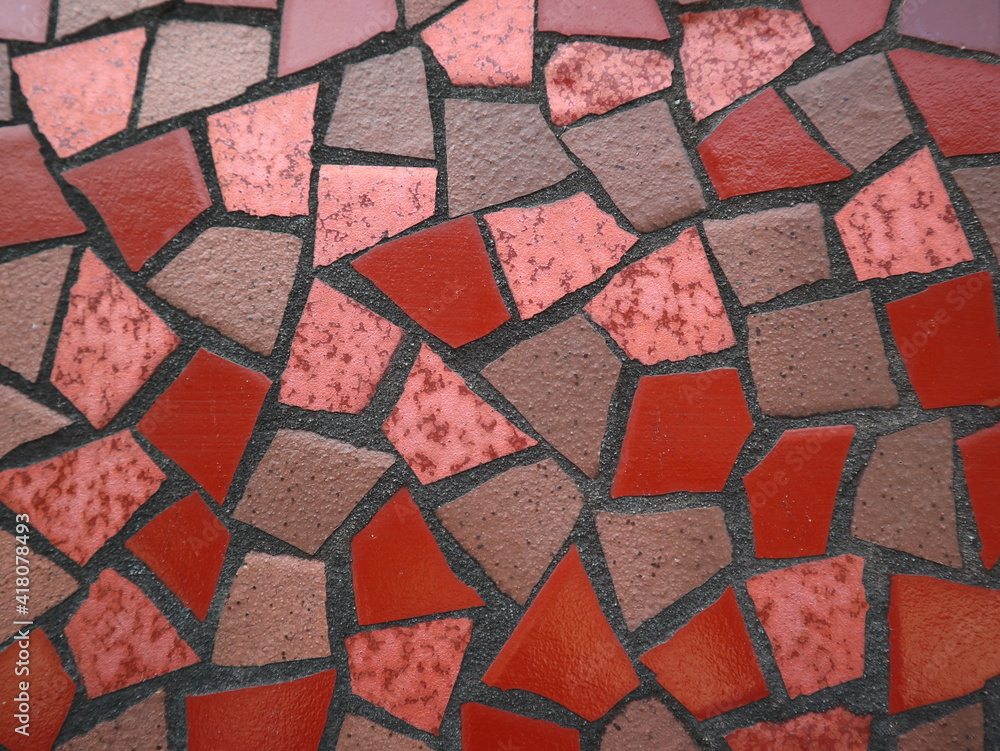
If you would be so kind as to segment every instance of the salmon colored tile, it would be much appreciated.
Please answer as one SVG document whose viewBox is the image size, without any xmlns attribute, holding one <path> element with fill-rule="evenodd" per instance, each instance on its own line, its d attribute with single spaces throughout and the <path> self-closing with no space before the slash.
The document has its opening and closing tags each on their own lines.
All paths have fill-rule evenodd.
<svg viewBox="0 0 1000 751">
<path fill-rule="evenodd" d="M 378 724 L 357 715 L 348 713 L 344 718 L 337 741 L 336 751 L 431 751 L 430 747 L 419 741 L 408 736 L 390 730 Z"/>
<path fill-rule="evenodd" d="M 56 39 L 61 38 L 74 33 L 105 19 L 118 19 L 157 4 L 163 0 L 61 0 L 57 6 Z"/>
<path fill-rule="evenodd" d="M 398 12 L 395 0 L 288 0 L 283 6 L 278 64 L 278 76 L 285 76 L 313 66 L 340 53 L 359 46 L 381 33 L 394 31 L 398 20 Z"/>
<path fill-rule="evenodd" d="M 59 746 L 59 751 L 103 751 L 114 748 L 129 749 L 133 751 L 160 751 L 168 746 L 165 692 L 161 689 L 145 700 L 129 708 L 114 719 L 101 723 L 88 732 L 73 739 Z"/>
<path fill-rule="evenodd" d="M 9 386 L 0 385 L 0 458 L 24 444 L 52 434 L 71 424 L 72 420 L 59 413 L 54 411 Z"/>
<path fill-rule="evenodd" d="M 967 487 L 981 542 L 981 558 L 986 569 L 992 569 L 1000 559 L 1000 426 L 993 426 L 958 440 L 957 444 L 962 456 Z"/>
<path fill-rule="evenodd" d="M 500 749 L 517 749 L 521 748 L 542 749 L 549 751 L 580 751 L 580 731 L 563 727 L 551 722 L 528 718 L 480 704 L 470 702 L 462 706 L 461 714 L 463 751 L 496 751 Z"/>
<path fill-rule="evenodd" d="M 16 622 L 25 620 L 25 616 L 31 619 L 36 619 L 62 602 L 80 588 L 77 580 L 48 558 L 37 553 L 29 546 L 22 545 L 25 532 L 30 529 L 24 522 L 9 525 L 10 532 L 0 530 L 0 555 L 4 555 L 9 560 L 17 562 L 17 555 L 27 559 L 30 575 L 30 584 L 27 603 L 28 613 L 20 613 L 16 610 L 22 601 L 15 598 L 20 594 L 23 599 L 24 587 L 18 585 L 17 566 L 10 566 L 6 572 L 0 572 L 0 616 L 4 617 L 0 624 L 0 641 L 5 642 L 20 629 Z M 23 538 L 20 542 L 14 537 L 14 532 Z"/>
<path fill-rule="evenodd" d="M 891 0 L 802 0 L 803 9 L 811 22 L 820 28 L 834 52 L 842 53 L 854 44 L 882 30 L 887 18 Z"/>
<path fill-rule="evenodd" d="M 700 748 L 671 710 L 658 700 L 650 698 L 631 702 L 607 725 L 600 746 L 600 751 L 636 751 L 646 746 L 667 751 L 699 751 Z"/>
<path fill-rule="evenodd" d="M 900 736 L 898 740 L 898 751 L 936 751 L 940 749 L 948 749 L 952 751 L 984 751 L 984 706 L 980 703 L 950 714 L 938 721 L 922 725 Z"/>
<path fill-rule="evenodd" d="M 869 747 L 871 716 L 857 716 L 842 706 L 820 713 L 809 713 L 801 715 L 785 723 L 774 723 L 762 722 L 748 728 L 738 729 L 725 736 L 731 751 L 866 751 Z"/>
<path fill-rule="evenodd" d="M 597 3 L 574 0 L 538 0 L 538 31 L 552 31 L 569 36 L 584 35 L 638 38 L 660 41 L 668 39 L 670 35 L 656 0 L 613 0 Z"/>
<path fill-rule="evenodd" d="M 10 751 L 49 751 L 53 747 L 72 705 L 76 688 L 73 680 L 67 673 L 55 648 L 45 632 L 40 629 L 31 630 L 26 628 L 18 633 L 19 638 L 0 653 L 0 710 L 5 714 L 5 721 L 0 727 L 0 742 Z M 22 656 L 27 650 L 29 675 L 19 674 L 18 663 L 24 664 Z M 22 702 L 18 698 L 27 695 L 28 713 L 21 712 Z M 22 690 L 27 683 L 27 691 Z"/>
<path fill-rule="evenodd" d="M 42 43 L 46 41 L 48 22 L 51 0 L 4 0 L 0 6 L 0 38 Z"/>
<path fill-rule="evenodd" d="M 899 32 L 904 35 L 965 49 L 981 50 L 1000 56 L 1000 6 L 993 0 L 924 0 L 920 3 L 913 0 L 904 0 L 900 13 Z"/>
</svg>

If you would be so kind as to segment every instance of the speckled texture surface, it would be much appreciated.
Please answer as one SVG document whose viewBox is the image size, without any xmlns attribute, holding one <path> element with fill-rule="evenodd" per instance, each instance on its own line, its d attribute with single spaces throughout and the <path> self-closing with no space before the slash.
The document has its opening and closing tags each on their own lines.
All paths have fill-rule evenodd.
<svg viewBox="0 0 1000 751">
<path fill-rule="evenodd" d="M 728 735 L 726 739 L 732 751 L 761 751 L 766 748 L 775 751 L 862 751 L 868 747 L 871 717 L 859 716 L 842 707 L 836 707 L 821 713 L 806 713 L 784 723 L 759 723 L 748 728 L 739 729 Z"/>
</svg>

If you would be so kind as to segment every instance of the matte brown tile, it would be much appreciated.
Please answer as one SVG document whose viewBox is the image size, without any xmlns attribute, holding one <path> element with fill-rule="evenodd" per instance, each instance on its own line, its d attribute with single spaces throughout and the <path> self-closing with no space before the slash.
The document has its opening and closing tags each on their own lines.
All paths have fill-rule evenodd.
<svg viewBox="0 0 1000 751">
<path fill-rule="evenodd" d="M 168 747 L 168 729 L 166 713 L 166 696 L 163 690 L 159 690 L 147 699 L 131 707 L 113 719 L 98 725 L 88 732 L 60 745 L 58 751 L 107 751 L 111 749 L 120 749 L 124 751 L 162 751 Z"/>
<path fill-rule="evenodd" d="M 79 31 L 105 19 L 117 19 L 146 8 L 160 4 L 164 0 L 61 0 L 58 4 L 58 11 L 56 29 L 56 37 L 60 38 Z"/>
<path fill-rule="evenodd" d="M 0 384 L 0 459 L 20 445 L 54 433 L 73 422 L 72 420 L 46 407 L 13 388 Z"/>
<path fill-rule="evenodd" d="M 344 718 L 337 741 L 336 751 L 431 751 L 427 745 L 417 740 L 390 730 L 367 719 L 349 712 Z"/>
<path fill-rule="evenodd" d="M 629 702 L 611 721 L 606 728 L 600 746 L 600 751 L 638 751 L 644 748 L 654 748 L 658 751 L 699 751 L 700 748 L 688 733 L 678 718 L 658 699 L 650 698 Z"/>
<path fill-rule="evenodd" d="M 451 5 L 455 3 L 455 0 L 404 0 L 404 11 L 406 26 L 411 27 L 421 23 Z"/>
<path fill-rule="evenodd" d="M 30 589 L 28 602 L 29 614 L 32 619 L 38 618 L 62 602 L 80 588 L 77 580 L 48 558 L 32 550 L 27 557 L 30 574 Z M 0 615 L 4 616 L 0 624 L 0 642 L 4 642 L 18 631 L 19 627 L 14 622 L 25 618 L 16 611 L 18 588 L 15 566 L 10 566 L 0 573 Z M 0 529 L 0 555 L 11 561 L 15 561 L 18 547 L 23 547 L 12 533 Z M 10 525 L 11 532 L 20 532 L 15 525 Z"/>
<path fill-rule="evenodd" d="M 284 76 L 308 68 L 344 51 L 357 47 L 382 32 L 392 32 L 396 26 L 398 14 L 395 0 L 289 0 L 283 4 L 278 70 L 278 76 Z"/>
<path fill-rule="evenodd" d="M 977 215 L 980 224 L 999 261 L 1000 259 L 1000 166 L 969 168 L 954 170 L 953 176 Z"/>
<path fill-rule="evenodd" d="M 984 713 L 982 704 L 978 703 L 952 713 L 937 721 L 921 725 L 908 732 L 901 735 L 898 740 L 898 751 L 984 751 Z"/>
<path fill-rule="evenodd" d="M 11 100 L 11 70 L 8 44 L 0 44 L 0 121 L 6 121 L 12 119 L 13 115 Z"/>
</svg>

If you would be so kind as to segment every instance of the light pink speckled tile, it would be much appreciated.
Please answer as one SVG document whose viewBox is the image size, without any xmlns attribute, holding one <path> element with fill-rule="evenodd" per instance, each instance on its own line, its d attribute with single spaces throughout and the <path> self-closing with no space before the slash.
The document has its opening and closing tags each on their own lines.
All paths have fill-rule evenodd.
<svg viewBox="0 0 1000 751">
<path fill-rule="evenodd" d="M 226 208 L 230 211 L 244 211 L 256 216 L 298 216 L 307 214 L 312 164 L 310 153 L 313 143 L 314 111 L 319 84 L 313 84 L 212 115 L 208 119 L 208 131 L 214 162 Z"/>
<path fill-rule="evenodd" d="M 30 515 L 32 525 L 68 556 L 81 565 L 85 565 L 99 548 L 125 525 L 134 512 L 156 492 L 166 477 L 126 430 L 53 458 L 22 468 L 10 469 L 0 474 L 0 500 L 16 513 Z"/>
<path fill-rule="evenodd" d="M 606 330 L 630 358 L 638 360 L 646 366 L 668 360 L 676 362 L 697 355 L 718 352 L 734 345 L 736 341 L 702 244 L 696 228 L 691 228 L 680 235 L 676 241 L 622 270 L 584 309 L 591 319 Z"/>
<path fill-rule="evenodd" d="M 347 255 L 356 253 L 421 222 L 435 214 L 438 169 L 429 168 L 353 165 L 322 165 L 320 169 L 318 192 L 318 209 L 314 258 L 314 266 L 325 266 Z"/>
<path fill-rule="evenodd" d="M 825 712 L 804 714 L 784 723 L 760 722 L 751 727 L 738 729 L 725 736 L 732 751 L 839 751 L 866 751 L 869 747 L 871 715 L 858 716 L 843 707 L 836 707 Z"/>
<path fill-rule="evenodd" d="M 924 148 L 905 162 L 862 189 L 836 216 L 837 225 L 858 279 L 864 280 L 914 272 L 926 273 L 972 260 L 973 256 L 954 208 L 928 149 Z"/>
<path fill-rule="evenodd" d="M 288 364 L 282 376 L 279 402 L 308 409 L 358 414 L 369 404 L 404 334 L 398 327 L 322 282 L 315 280 L 293 340 Z"/>
<path fill-rule="evenodd" d="M 599 209 L 593 199 L 584 192 L 551 204 L 528 208 L 511 208 L 484 216 L 496 245 L 496 250 L 522 320 L 533 317 L 566 295 L 592 283 L 619 261 L 637 240 L 636 236 L 620 228 L 612 216 Z"/>
<path fill-rule="evenodd" d="M 472 391 L 460 376 L 446 366 L 439 356 L 423 343 L 420 353 L 406 382 L 402 396 L 381 429 L 423 484 L 431 483 L 537 444 Z"/>
</svg>

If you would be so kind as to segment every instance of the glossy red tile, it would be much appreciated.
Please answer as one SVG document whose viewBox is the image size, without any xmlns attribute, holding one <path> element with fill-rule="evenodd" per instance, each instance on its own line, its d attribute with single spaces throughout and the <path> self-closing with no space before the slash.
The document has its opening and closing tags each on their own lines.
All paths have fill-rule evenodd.
<svg viewBox="0 0 1000 751">
<path fill-rule="evenodd" d="M 394 31 L 399 16 L 394 0 L 290 0 L 283 5 L 278 65 L 278 76 L 285 76 L 313 66 L 337 54 L 359 46 L 381 33 Z"/>
<path fill-rule="evenodd" d="M 360 716 L 348 713 L 344 718 L 337 741 L 336 751 L 432 751 L 427 745 L 410 737 L 390 730 Z"/>
<path fill-rule="evenodd" d="M 59 413 L 54 411 L 14 389 L 0 384 L 0 458 L 24 444 L 54 433 L 71 424 L 72 420 Z"/>
<path fill-rule="evenodd" d="M 886 22 L 891 0 L 802 0 L 803 9 L 811 22 L 820 28 L 834 52 L 842 53 L 854 44 L 867 38 L 881 31 Z"/>
<path fill-rule="evenodd" d="M 867 751 L 871 734 L 871 716 L 857 716 L 842 706 L 820 713 L 810 713 L 801 715 L 785 723 L 774 723 L 762 722 L 748 728 L 738 729 L 725 736 L 731 751 Z"/>
<path fill-rule="evenodd" d="M 920 726 L 900 736 L 898 740 L 898 751 L 936 751 L 940 749 L 948 749 L 954 751 L 984 751 L 984 713 L 982 704 L 976 704 L 948 715 L 940 720 Z"/>
<path fill-rule="evenodd" d="M 955 180 L 974 210 L 981 228 L 999 261 L 1000 259 L 1000 167 L 980 167 L 955 170 L 952 174 Z"/>
<path fill-rule="evenodd" d="M 901 34 L 964 49 L 982 50 L 1000 56 L 1000 6 L 993 0 L 925 0 L 921 3 L 914 0 L 904 0 L 900 15 L 899 30 Z"/>
<path fill-rule="evenodd" d="M 160 751 L 167 748 L 168 740 L 165 694 L 161 689 L 145 700 L 129 708 L 114 719 L 101 723 L 88 732 L 73 739 L 59 746 L 59 751 L 103 751 L 114 748 L 130 749 L 130 751 Z"/>
<path fill-rule="evenodd" d="M 0 707 L 7 719 L 0 727 L 0 742 L 10 751 L 48 751 L 52 749 L 71 707 L 76 689 L 74 682 L 65 670 L 56 649 L 44 631 L 23 629 L 18 638 L 0 654 Z M 24 664 L 28 660 L 30 673 L 26 675 L 18 671 L 18 663 Z"/>
<path fill-rule="evenodd" d="M 646 746 L 667 751 L 699 751 L 699 747 L 670 709 L 658 700 L 650 698 L 631 702 L 618 714 L 606 728 L 600 746 L 600 751 L 636 751 Z"/>
<path fill-rule="evenodd" d="M 46 41 L 49 15 L 51 0 L 3 0 L 0 11 L 0 38 L 42 43 Z"/>
<path fill-rule="evenodd" d="M 981 543 L 980 555 L 986 569 L 992 569 L 1000 558 L 1000 425 L 979 431 L 957 441 L 962 458 L 967 488 Z"/>
<path fill-rule="evenodd" d="M 0 623 L 0 641 L 5 642 L 21 628 L 15 623 L 26 620 L 25 615 L 33 621 L 62 602 L 79 589 L 79 583 L 54 562 L 24 545 L 23 533 L 26 525 L 12 524 L 10 533 L 0 530 L 0 554 L 17 564 L 17 555 L 27 559 L 30 575 L 29 597 L 27 601 L 28 613 L 18 612 L 18 607 L 23 601 L 16 598 L 19 593 L 23 595 L 24 586 L 19 586 L 16 565 L 0 573 L 0 613 L 3 619 Z M 13 533 L 18 533 L 23 539 L 19 542 Z M 25 556 L 25 547 L 28 551 Z"/>
<path fill-rule="evenodd" d="M 503 751 L 522 748 L 543 749 L 547 751 L 580 751 L 580 733 L 576 730 L 562 727 L 554 723 L 525 717 L 477 703 L 467 703 L 462 706 L 461 714 L 463 751 Z"/>
<path fill-rule="evenodd" d="M 568 36 L 581 35 L 623 37 L 661 41 L 668 39 L 670 35 L 661 12 L 655 0 L 614 0 L 610 2 L 586 3 L 579 0 L 538 0 L 538 30 L 557 32 Z"/>
</svg>

